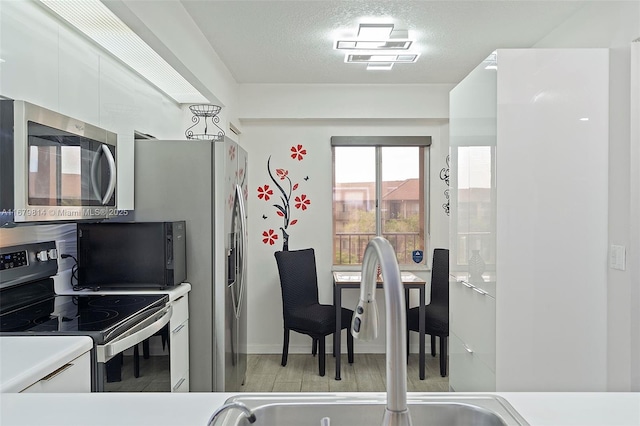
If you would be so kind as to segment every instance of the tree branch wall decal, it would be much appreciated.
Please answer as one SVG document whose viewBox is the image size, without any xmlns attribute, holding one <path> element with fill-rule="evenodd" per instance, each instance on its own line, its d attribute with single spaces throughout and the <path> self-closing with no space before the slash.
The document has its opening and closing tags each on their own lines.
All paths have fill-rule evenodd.
<svg viewBox="0 0 640 426">
<path fill-rule="evenodd" d="M 295 225 L 299 219 L 292 219 L 292 196 L 293 198 L 293 206 L 296 212 L 302 213 L 308 209 L 311 203 L 308 194 L 293 195 L 300 187 L 300 183 L 293 183 L 289 175 L 289 170 L 282 168 L 275 168 L 275 174 L 271 164 L 272 155 L 267 158 L 267 172 L 269 177 L 275 186 L 273 189 L 269 183 L 258 187 L 257 192 L 258 198 L 266 202 L 272 199 L 277 200 L 272 205 L 275 209 L 277 216 L 282 219 L 282 225 L 278 227 L 281 230 L 283 246 L 282 250 L 287 252 L 289 245 L 289 227 Z M 262 240 L 264 244 L 274 245 L 279 237 L 274 229 L 269 229 L 262 232 Z M 308 152 L 299 144 L 290 148 L 291 153 L 290 156 L 293 160 L 302 161 Z M 262 214 L 264 220 L 268 219 L 268 215 Z M 303 180 L 308 181 L 308 175 Z"/>
</svg>

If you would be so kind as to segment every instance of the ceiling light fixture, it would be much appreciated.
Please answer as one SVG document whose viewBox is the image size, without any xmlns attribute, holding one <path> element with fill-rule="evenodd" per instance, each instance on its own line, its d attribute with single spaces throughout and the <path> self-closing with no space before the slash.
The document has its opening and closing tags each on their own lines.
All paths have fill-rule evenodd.
<svg viewBox="0 0 640 426">
<path fill-rule="evenodd" d="M 368 63 L 367 66 L 366 70 L 391 70 L 394 64 L 395 63 L 389 62 L 380 62 L 376 63 Z"/>
<path fill-rule="evenodd" d="M 410 40 L 367 41 L 349 40 L 337 40 L 335 48 L 338 49 L 373 50 L 407 50 L 411 45 L 412 41 Z"/>
<path fill-rule="evenodd" d="M 340 39 L 335 41 L 334 49 L 343 50 L 405 50 L 409 49 L 413 41 L 408 39 L 408 34 L 407 30 L 394 30 L 394 24 L 360 24 L 356 39 Z"/>
<path fill-rule="evenodd" d="M 358 38 L 364 40 L 385 40 L 389 38 L 391 33 L 394 28 L 394 24 L 360 24 L 357 35 Z"/>
<path fill-rule="evenodd" d="M 40 0 L 40 2 L 81 32 L 121 61 L 161 91 L 179 103 L 208 103 L 208 100 L 114 14 L 98 0 L 66 1 Z"/>
<path fill-rule="evenodd" d="M 349 63 L 415 63 L 420 55 L 416 53 L 407 54 L 349 54 L 345 55 L 345 62 Z"/>
</svg>

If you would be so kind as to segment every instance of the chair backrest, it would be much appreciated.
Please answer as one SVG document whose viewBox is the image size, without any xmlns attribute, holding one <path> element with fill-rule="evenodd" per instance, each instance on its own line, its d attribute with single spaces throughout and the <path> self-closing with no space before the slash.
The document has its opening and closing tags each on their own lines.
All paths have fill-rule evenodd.
<svg viewBox="0 0 640 426">
<path fill-rule="evenodd" d="M 431 304 L 443 306 L 449 306 L 449 249 L 435 248 L 433 255 L 433 260 L 431 274 Z"/>
<path fill-rule="evenodd" d="M 300 250 L 275 252 L 275 256 L 278 268 L 282 293 L 283 307 L 283 313 L 286 322 L 288 313 L 294 308 L 298 307 L 307 306 L 320 303 L 319 302 L 316 266 L 314 249 L 310 248 Z"/>
</svg>

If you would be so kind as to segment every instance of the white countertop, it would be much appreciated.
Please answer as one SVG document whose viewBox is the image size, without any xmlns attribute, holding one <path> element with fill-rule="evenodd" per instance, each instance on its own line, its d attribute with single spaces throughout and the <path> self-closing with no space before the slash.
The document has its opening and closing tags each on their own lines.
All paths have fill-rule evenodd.
<svg viewBox="0 0 640 426">
<path fill-rule="evenodd" d="M 89 289 L 85 289 L 76 291 L 71 289 L 60 290 L 55 294 L 66 295 L 97 295 L 120 294 L 169 294 L 169 300 L 172 301 L 188 293 L 191 289 L 191 285 L 185 282 L 175 286 L 160 290 L 161 289 L 139 289 L 135 290 L 131 289 L 119 289 L 99 290 L 97 291 Z"/>
<path fill-rule="evenodd" d="M 139 425 L 168 426 L 205 425 L 213 411 L 233 394 L 229 393 L 92 393 L 88 394 L 1 394 L 0 399 L 0 425 L 5 426 L 20 426 L 33 425 L 62 426 Z M 532 426 L 640 426 L 640 393 L 495 393 L 505 398 Z M 299 392 L 290 396 L 301 396 Z M 442 393 L 432 395 L 448 395 Z"/>
<path fill-rule="evenodd" d="M 0 392 L 19 392 L 69 362 L 93 348 L 93 340 L 87 336 L 1 336 L 0 341 Z"/>
</svg>

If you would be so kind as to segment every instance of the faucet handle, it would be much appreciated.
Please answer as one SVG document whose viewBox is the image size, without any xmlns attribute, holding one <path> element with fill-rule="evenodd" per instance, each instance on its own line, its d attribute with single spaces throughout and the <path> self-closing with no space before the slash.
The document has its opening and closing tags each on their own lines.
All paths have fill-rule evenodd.
<svg viewBox="0 0 640 426">
<path fill-rule="evenodd" d="M 351 326 L 351 332 L 354 338 L 366 341 L 369 341 L 377 338 L 378 334 L 378 311 L 376 301 L 373 297 L 367 300 L 360 299 L 353 316 Z"/>
</svg>

